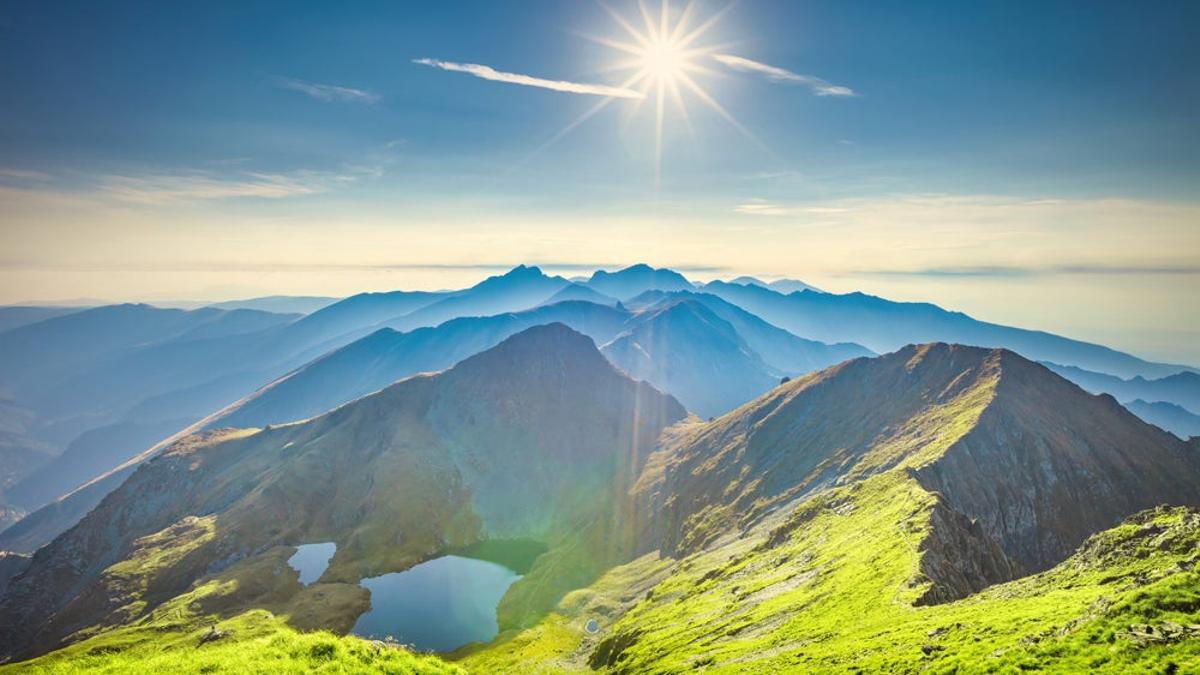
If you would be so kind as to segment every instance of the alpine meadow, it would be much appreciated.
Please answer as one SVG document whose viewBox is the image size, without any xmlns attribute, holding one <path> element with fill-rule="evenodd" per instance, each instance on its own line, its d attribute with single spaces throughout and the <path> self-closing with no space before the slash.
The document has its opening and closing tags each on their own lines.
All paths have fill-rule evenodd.
<svg viewBox="0 0 1200 675">
<path fill-rule="evenodd" d="M 1200 4 L 1053 1 L 605 0 L 305 3 L 46 0 L 0 3 L 0 649 L 0 675 L 78 673 L 668 674 L 673 673 L 1200 673 L 1200 116 Z"/>
</svg>

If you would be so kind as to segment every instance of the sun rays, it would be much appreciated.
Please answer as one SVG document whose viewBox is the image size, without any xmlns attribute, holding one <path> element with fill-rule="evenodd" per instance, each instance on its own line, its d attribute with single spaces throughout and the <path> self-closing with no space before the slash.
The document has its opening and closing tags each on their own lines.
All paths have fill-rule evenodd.
<svg viewBox="0 0 1200 675">
<path fill-rule="evenodd" d="M 693 137 L 686 99 L 695 98 L 749 137 L 754 138 L 704 87 L 698 77 L 713 72 L 701 62 L 710 58 L 725 45 L 704 43 L 704 39 L 729 7 L 697 21 L 694 0 L 674 16 L 668 0 L 663 0 L 656 11 L 640 0 L 637 17 L 631 20 L 602 2 L 602 6 L 624 34 L 618 38 L 583 35 L 587 39 L 619 52 L 622 57 L 607 69 L 620 74 L 625 78 L 617 87 L 640 92 L 644 96 L 630 99 L 630 116 L 635 116 L 645 103 L 652 105 L 653 133 L 654 183 L 656 192 L 661 181 L 664 138 L 668 124 L 678 121 Z M 556 141 L 613 101 L 611 96 L 602 101 L 571 123 L 550 142 Z"/>
<path fill-rule="evenodd" d="M 721 53 L 731 45 L 709 41 L 713 29 L 732 4 L 703 17 L 698 16 L 696 0 L 689 1 L 681 11 L 673 11 L 669 0 L 664 0 L 654 9 L 643 0 L 638 0 L 636 14 L 630 19 L 601 0 L 597 1 L 620 31 L 616 38 L 576 32 L 581 38 L 613 50 L 617 58 L 598 70 L 609 75 L 613 84 L 594 84 L 553 80 L 493 70 L 486 66 L 445 62 L 432 59 L 416 59 L 415 63 L 468 73 L 477 77 L 562 91 L 597 95 L 601 98 L 507 170 L 514 171 L 559 142 L 615 102 L 624 103 L 624 132 L 633 120 L 645 112 L 652 130 L 653 188 L 657 197 L 661 183 L 665 139 L 677 123 L 696 144 L 697 140 L 687 102 L 694 99 L 733 127 L 756 147 L 772 157 L 776 154 L 738 121 L 704 85 L 706 77 L 718 72 L 704 64 L 725 64 L 727 59 L 741 59 Z M 759 68 L 773 67 L 742 59 Z M 737 70 L 747 68 L 739 61 Z M 780 70 L 796 78 L 804 77 Z"/>
</svg>

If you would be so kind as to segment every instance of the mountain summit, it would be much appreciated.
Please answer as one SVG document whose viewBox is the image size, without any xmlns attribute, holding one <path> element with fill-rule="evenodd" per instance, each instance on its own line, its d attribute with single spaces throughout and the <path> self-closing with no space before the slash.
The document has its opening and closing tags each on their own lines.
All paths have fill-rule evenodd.
<svg viewBox="0 0 1200 675">
<path fill-rule="evenodd" d="M 657 269 L 645 264 L 636 264 L 615 272 L 596 271 L 586 283 L 587 286 L 602 294 L 624 301 L 650 290 L 673 291 L 694 289 L 694 285 L 682 275 L 670 269 Z"/>
<path fill-rule="evenodd" d="M 80 629 L 132 620 L 187 589 L 193 580 L 228 569 L 243 591 L 210 600 L 231 611 L 253 605 L 260 590 L 274 584 L 269 570 L 287 546 L 309 541 L 336 541 L 338 550 L 324 577 L 335 585 L 406 568 L 449 549 L 488 539 L 534 539 L 551 549 L 512 592 L 514 617 L 557 600 L 558 595 L 628 556 L 633 542 L 623 524 L 630 518 L 628 490 L 662 428 L 686 415 L 677 401 L 621 374 L 597 350 L 591 340 L 558 323 L 530 328 L 440 374 L 412 377 L 312 420 L 263 430 L 215 431 L 187 438 L 146 463 L 84 519 L 38 552 L 30 569 L 12 580 L 0 606 L 0 641 L 8 654 L 46 651 Z M 347 629 L 365 608 L 362 589 L 336 593 L 340 600 L 304 595 L 298 586 L 271 602 L 299 603 L 292 612 L 336 617 L 331 625 Z M 335 604 L 303 609 L 306 602 Z"/>
<path fill-rule="evenodd" d="M 980 536 L 999 547 L 1013 564 L 1009 569 L 1042 570 L 1062 560 L 1090 534 L 1113 525 L 1135 511 L 1162 503 L 1200 505 L 1200 456 L 1175 437 L 1141 421 L 1108 396 L 1093 396 L 1043 367 L 1009 351 L 935 343 L 909 347 L 875 359 L 860 358 L 797 379 L 714 421 L 675 434 L 651 461 L 659 470 L 643 477 L 640 491 L 647 501 L 640 512 L 653 515 L 651 546 L 684 552 L 703 545 L 726 528 L 745 526 L 773 508 L 818 491 L 893 470 L 903 471 L 952 510 L 981 525 Z"/>
</svg>

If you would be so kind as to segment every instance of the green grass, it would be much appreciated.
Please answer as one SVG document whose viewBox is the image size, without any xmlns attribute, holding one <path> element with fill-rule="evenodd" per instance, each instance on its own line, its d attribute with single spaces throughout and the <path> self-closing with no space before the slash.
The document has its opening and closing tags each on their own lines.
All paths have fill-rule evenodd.
<svg viewBox="0 0 1200 675">
<path fill-rule="evenodd" d="M 462 669 L 434 656 L 414 654 L 402 648 L 320 630 L 308 632 L 296 628 L 334 625 L 346 613 L 356 616 L 367 608 L 366 592 L 355 584 L 316 584 L 294 593 L 296 574 L 284 562 L 294 549 L 280 546 L 229 567 L 221 573 L 198 582 L 186 592 L 147 610 L 144 597 L 158 575 L 175 569 L 173 562 L 210 539 L 213 528 L 212 518 L 190 518 L 169 529 L 140 539 L 133 556 L 106 570 L 107 587 L 125 592 L 132 600 L 115 614 L 124 624 L 112 627 L 93 626 L 74 634 L 74 644 L 26 662 L 0 666 L 0 673 L 125 673 L 136 672 L 187 673 L 463 673 Z M 215 627 L 224 637 L 202 643 L 202 637 Z M 260 606 L 247 612 L 238 609 L 249 596 Z"/>
<path fill-rule="evenodd" d="M 0 668 L 5 673 L 198 673 L 343 673 L 452 674 L 464 671 L 433 656 L 417 655 L 397 647 L 380 645 L 351 637 L 339 637 L 324 631 L 304 633 L 292 629 L 277 617 L 263 610 L 254 610 L 217 624 L 218 629 L 229 633 L 228 637 L 202 644 L 201 637 L 209 628 L 178 629 L 164 624 L 145 624 L 113 630 L 31 661 Z"/>
<path fill-rule="evenodd" d="M 729 536 L 679 561 L 650 554 L 600 574 L 601 550 L 561 545 L 537 560 L 523 584 L 498 608 L 504 632 L 491 644 L 470 647 L 442 659 L 309 628 L 332 627 L 345 632 L 366 605 L 365 591 L 350 583 L 319 583 L 297 591 L 294 572 L 285 563 L 293 548 L 279 546 L 236 564 L 160 604 L 149 603 L 161 578 L 213 538 L 213 519 L 196 517 L 139 540 L 132 557 L 106 570 L 107 587 L 127 594 L 118 628 L 89 628 L 70 646 L 28 662 L 0 667 L 1 673 L 146 672 L 195 673 L 372 673 L 545 673 L 602 670 L 623 673 L 703 671 L 720 673 L 843 672 L 1013 673 L 1027 671 L 1200 673 L 1200 513 L 1180 508 L 1145 512 L 1088 540 L 1075 555 L 1049 571 L 990 588 L 957 602 L 914 607 L 931 583 L 920 571 L 920 555 L 938 499 L 915 482 L 902 466 L 815 496 L 772 516 L 746 536 Z M 535 620 L 535 608 L 559 595 L 563 568 L 588 571 L 549 614 Z M 201 637 L 214 625 L 228 636 L 201 645 Z M 595 620 L 601 629 L 592 635 L 584 628 Z"/>
<path fill-rule="evenodd" d="M 1059 672 L 1200 672 L 1200 627 L 1188 638 L 1178 639 L 1200 621 L 1200 515 L 1181 509 L 1157 511 L 1092 538 L 1076 555 L 1048 572 L 997 586 L 958 602 L 920 607 L 911 605 L 929 583 L 918 572 L 918 552 L 935 499 L 900 472 L 889 472 L 808 501 L 786 522 L 757 534 L 683 559 L 649 590 L 635 592 L 639 582 L 663 571 L 643 560 L 608 573 L 590 592 L 605 596 L 599 606 L 628 598 L 632 607 L 595 637 L 585 634 L 581 626 L 597 605 L 565 602 L 534 630 L 508 636 L 488 648 L 464 656 L 461 663 L 473 672 L 502 672 L 517 663 L 534 662 L 531 672 L 580 670 L 589 665 L 627 673 L 703 670 L 707 672 L 1016 672 L 1038 669 Z M 1161 644 L 1140 644 L 1130 634 L 1143 624 L 1176 636 Z"/>
<path fill-rule="evenodd" d="M 679 561 L 651 554 L 610 570 L 590 586 L 568 593 L 553 612 L 529 629 L 507 631 L 491 644 L 465 649 L 446 660 L 320 631 L 298 632 L 290 604 L 276 613 L 259 608 L 224 619 L 204 609 L 239 584 L 248 584 L 258 574 L 241 571 L 201 584 L 127 626 L 108 630 L 35 660 L 0 668 L 3 673 L 143 672 L 332 673 L 544 673 L 601 670 L 624 673 L 701 671 L 722 673 L 843 672 L 1011 673 L 1032 671 L 1200 673 L 1200 514 L 1186 509 L 1161 509 L 1140 514 L 1122 525 L 1094 536 L 1072 557 L 1047 572 L 993 587 L 966 599 L 935 606 L 913 606 L 929 582 L 919 572 L 919 552 L 936 498 L 898 470 L 813 497 L 786 516 L 777 516 L 747 537 L 733 538 Z M 213 624 L 229 636 L 201 645 L 201 637 Z M 590 619 L 601 627 L 594 635 L 583 628 Z M 254 568 L 273 566 L 271 555 Z"/>
</svg>

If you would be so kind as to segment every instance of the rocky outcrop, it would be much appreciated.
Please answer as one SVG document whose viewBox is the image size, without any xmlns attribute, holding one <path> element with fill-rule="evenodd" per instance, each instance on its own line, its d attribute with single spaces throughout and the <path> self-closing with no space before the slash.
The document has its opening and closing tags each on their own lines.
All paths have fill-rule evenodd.
<svg viewBox="0 0 1200 675">
<path fill-rule="evenodd" d="M 1115 525 L 1128 515 L 1157 504 L 1200 505 L 1200 455 L 1195 441 L 1187 443 L 1140 420 L 1107 395 L 1093 396 L 1041 366 L 1007 350 L 932 344 L 911 347 L 878 358 L 854 360 L 782 385 L 724 417 L 671 430 L 651 459 L 637 487 L 643 548 L 681 555 L 700 549 L 724 533 L 746 530 L 772 509 L 827 489 L 889 470 L 904 470 L 939 500 L 923 550 L 922 572 L 933 584 L 921 602 L 943 602 L 1024 573 L 1043 570 L 1066 558 L 1091 534 Z"/>
<path fill-rule="evenodd" d="M 917 584 L 927 580 L 931 586 L 913 602 L 917 605 L 933 605 L 960 599 L 991 585 L 1015 579 L 1021 575 L 1021 569 L 982 528 L 978 522 L 967 517 L 947 505 L 940 498 L 929 516 L 929 532 L 919 545 L 921 579 L 914 580 Z"/>
<path fill-rule="evenodd" d="M 22 554 L 3 551 L 0 551 L 0 596 L 2 596 L 7 588 L 10 580 L 25 570 L 28 566 L 31 560 L 30 556 Z"/>
<path fill-rule="evenodd" d="M 1041 366 L 1010 352 L 1000 352 L 996 394 L 971 430 L 935 460 L 915 470 L 917 481 L 979 524 L 1012 558 L 1028 571 L 1044 570 L 1066 558 L 1091 534 L 1113 526 L 1131 514 L 1160 504 L 1200 505 L 1200 456 L 1172 435 L 1142 421 L 1108 395 L 1092 396 Z"/>
<path fill-rule="evenodd" d="M 940 345 L 915 347 L 873 359 L 860 358 L 791 380 L 723 417 L 670 434 L 653 457 L 637 488 L 647 518 L 642 524 L 645 549 L 681 553 L 704 544 L 721 531 L 746 526 L 773 508 L 853 478 L 861 478 L 890 468 L 921 452 L 946 447 L 971 429 L 989 400 L 996 373 L 986 350 Z"/>
</svg>

